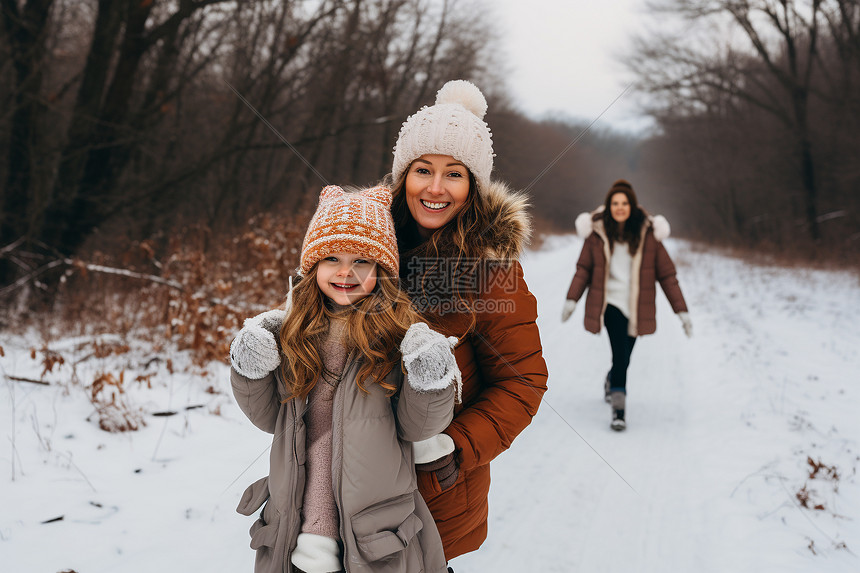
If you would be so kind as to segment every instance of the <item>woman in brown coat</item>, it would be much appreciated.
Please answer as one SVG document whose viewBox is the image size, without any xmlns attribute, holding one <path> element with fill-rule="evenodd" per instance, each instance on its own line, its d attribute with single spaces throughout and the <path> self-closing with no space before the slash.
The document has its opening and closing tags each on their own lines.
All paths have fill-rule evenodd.
<svg viewBox="0 0 860 573">
<path fill-rule="evenodd" d="M 476 550 L 486 538 L 491 460 L 506 450 L 537 413 L 548 377 L 537 326 L 537 300 L 528 290 L 518 258 L 531 232 L 524 197 L 489 179 L 493 161 L 491 135 L 482 119 L 488 105 L 478 88 L 466 81 L 450 81 L 438 92 L 435 105 L 421 109 L 404 122 L 396 144 L 390 184 L 393 194 L 392 212 L 401 256 L 400 277 L 422 317 L 437 331 L 459 339 L 453 351 L 462 376 L 462 402 L 455 407 L 453 420 L 433 446 L 416 450 L 419 488 L 437 524 L 447 559 Z"/>
<path fill-rule="evenodd" d="M 626 428 L 625 413 L 627 370 L 637 336 L 655 333 L 656 327 L 656 281 L 660 284 L 688 337 L 692 335 L 692 327 L 684 298 L 677 280 L 675 267 L 661 241 L 670 235 L 668 222 L 661 216 L 651 217 L 639 206 L 632 186 L 626 180 L 618 180 L 612 186 L 603 205 L 594 212 L 581 214 L 576 221 L 577 232 L 585 240 L 562 312 L 562 321 L 568 320 L 587 287 L 585 329 L 596 334 L 600 332 L 601 322 L 606 325 L 612 351 L 612 366 L 604 382 L 605 399 L 612 404 L 612 429 L 621 431 Z"/>
</svg>

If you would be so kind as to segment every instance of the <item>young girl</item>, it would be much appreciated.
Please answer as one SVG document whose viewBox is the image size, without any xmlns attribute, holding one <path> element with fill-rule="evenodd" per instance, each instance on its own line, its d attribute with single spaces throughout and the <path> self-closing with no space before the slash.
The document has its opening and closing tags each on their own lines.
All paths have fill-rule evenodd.
<svg viewBox="0 0 860 573">
<path fill-rule="evenodd" d="M 427 507 L 417 489 L 412 442 L 430 440 L 452 420 L 454 393 L 461 376 L 451 350 L 457 339 L 448 339 L 417 320 L 408 298 L 398 288 L 399 259 L 390 211 L 391 193 L 382 187 L 350 193 L 331 185 L 325 188 L 304 240 L 301 255 L 301 278 L 288 297 L 286 311 L 272 310 L 247 321 L 231 346 L 231 385 L 240 408 L 258 428 L 273 434 L 269 475 L 250 486 L 243 496 L 237 511 L 248 516 L 264 505 L 260 518 L 251 528 L 251 547 L 257 550 L 255 572 L 446 572 L 440 536 Z"/>
</svg>

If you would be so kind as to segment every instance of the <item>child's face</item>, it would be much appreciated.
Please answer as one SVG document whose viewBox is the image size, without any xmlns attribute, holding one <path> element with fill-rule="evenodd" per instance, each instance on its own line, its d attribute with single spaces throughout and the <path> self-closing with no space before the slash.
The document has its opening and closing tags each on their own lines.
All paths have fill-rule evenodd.
<svg viewBox="0 0 860 573">
<path fill-rule="evenodd" d="M 408 207 L 422 236 L 427 237 L 454 218 L 468 197 L 470 185 L 468 171 L 465 165 L 449 155 L 435 155 L 427 154 L 418 158 L 410 165 L 405 182 L 405 194 Z"/>
<path fill-rule="evenodd" d="M 323 294 L 337 304 L 345 306 L 357 302 L 371 293 L 376 285 L 377 277 L 376 262 L 365 257 L 346 253 L 333 253 L 319 261 L 316 275 L 317 283 Z"/>
</svg>

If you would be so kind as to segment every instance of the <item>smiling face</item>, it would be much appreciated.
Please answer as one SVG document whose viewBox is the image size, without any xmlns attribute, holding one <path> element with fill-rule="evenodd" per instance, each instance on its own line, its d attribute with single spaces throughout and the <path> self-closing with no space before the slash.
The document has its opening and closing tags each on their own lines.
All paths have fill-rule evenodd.
<svg viewBox="0 0 860 573">
<path fill-rule="evenodd" d="M 620 225 L 622 225 L 629 219 L 631 211 L 631 206 L 626 194 L 622 192 L 617 192 L 611 197 L 610 204 L 610 213 L 613 219 Z"/>
<path fill-rule="evenodd" d="M 429 155 L 424 155 L 413 161 L 407 172 L 404 188 L 407 206 L 417 224 L 419 233 L 425 238 L 429 237 L 433 232 L 452 220 L 464 204 L 469 195 L 469 172 L 465 165 L 448 155 Z"/>
<path fill-rule="evenodd" d="M 343 306 L 354 304 L 371 293 L 376 285 L 377 277 L 376 262 L 363 256 L 344 253 L 333 253 L 320 260 L 317 264 L 316 281 L 323 294 L 337 304 Z"/>
</svg>

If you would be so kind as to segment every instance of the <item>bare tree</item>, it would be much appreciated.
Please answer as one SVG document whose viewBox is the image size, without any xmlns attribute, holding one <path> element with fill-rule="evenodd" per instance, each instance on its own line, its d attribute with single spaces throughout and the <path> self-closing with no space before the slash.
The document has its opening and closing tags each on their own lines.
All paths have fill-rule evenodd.
<svg viewBox="0 0 860 573">
<path fill-rule="evenodd" d="M 40 135 L 39 126 L 46 110 L 41 98 L 48 23 L 53 0 L 29 0 L 21 7 L 16 0 L 2 0 L 0 7 L 0 16 L 10 54 L 12 83 L 11 124 L 9 135 L 6 174 L 0 208 L 0 247 L 5 246 L 22 237 L 27 237 L 29 229 L 28 219 L 32 214 L 28 212 L 28 197 L 34 184 L 34 172 L 40 146 Z M 13 269 L 7 260 L 0 259 L 0 285 L 10 280 Z"/>
<path fill-rule="evenodd" d="M 803 217 L 810 237 L 816 242 L 819 238 L 819 196 L 810 112 L 814 75 L 819 66 L 818 51 L 824 1 L 818 0 L 772 2 L 768 0 L 670 0 L 650 5 L 655 11 L 679 16 L 691 25 L 727 23 L 745 36 L 746 46 L 695 43 L 688 37 L 661 37 L 641 39 L 629 63 L 644 90 L 663 97 L 667 109 L 680 102 L 694 112 L 708 110 L 714 103 L 742 104 L 754 107 L 773 117 L 783 126 L 794 144 L 803 195 Z"/>
<path fill-rule="evenodd" d="M 27 276 L 37 276 L 50 260 L 66 260 L 81 249 L 113 252 L 137 238 L 158 236 L 153 248 L 166 247 L 174 227 L 198 225 L 210 241 L 244 223 L 251 214 L 264 210 L 274 213 L 309 209 L 321 184 L 307 163 L 330 181 L 375 181 L 391 168 L 391 150 L 400 122 L 422 104 L 431 103 L 436 89 L 447 79 L 491 77 L 486 59 L 492 48 L 492 34 L 468 0 L 324 0 L 313 4 L 299 0 L 95 0 L 85 3 L 69 0 L 1 0 L 0 54 L 15 55 L 16 68 L 0 60 L 0 77 L 16 80 L 14 86 L 0 85 L 0 98 L 12 102 L 0 119 L 0 169 L 3 178 L 1 262 L 13 262 Z M 28 244 L 28 260 L 19 257 L 21 244 Z M 289 150 L 268 126 L 289 142 Z"/>
<path fill-rule="evenodd" d="M 52 199 L 39 235 L 40 240 L 66 254 L 75 252 L 90 232 L 112 213 L 117 184 L 139 140 L 139 133 L 142 126 L 157 120 L 161 108 L 178 94 L 171 84 L 183 42 L 194 36 L 186 33 L 188 24 L 202 9 L 233 0 L 181 0 L 173 11 L 159 10 L 156 2 L 100 0 L 87 63 L 83 72 L 66 144 L 59 166 Z M 141 65 L 148 55 L 155 62 L 140 104 L 135 108 L 134 90 L 143 83 Z"/>
</svg>

